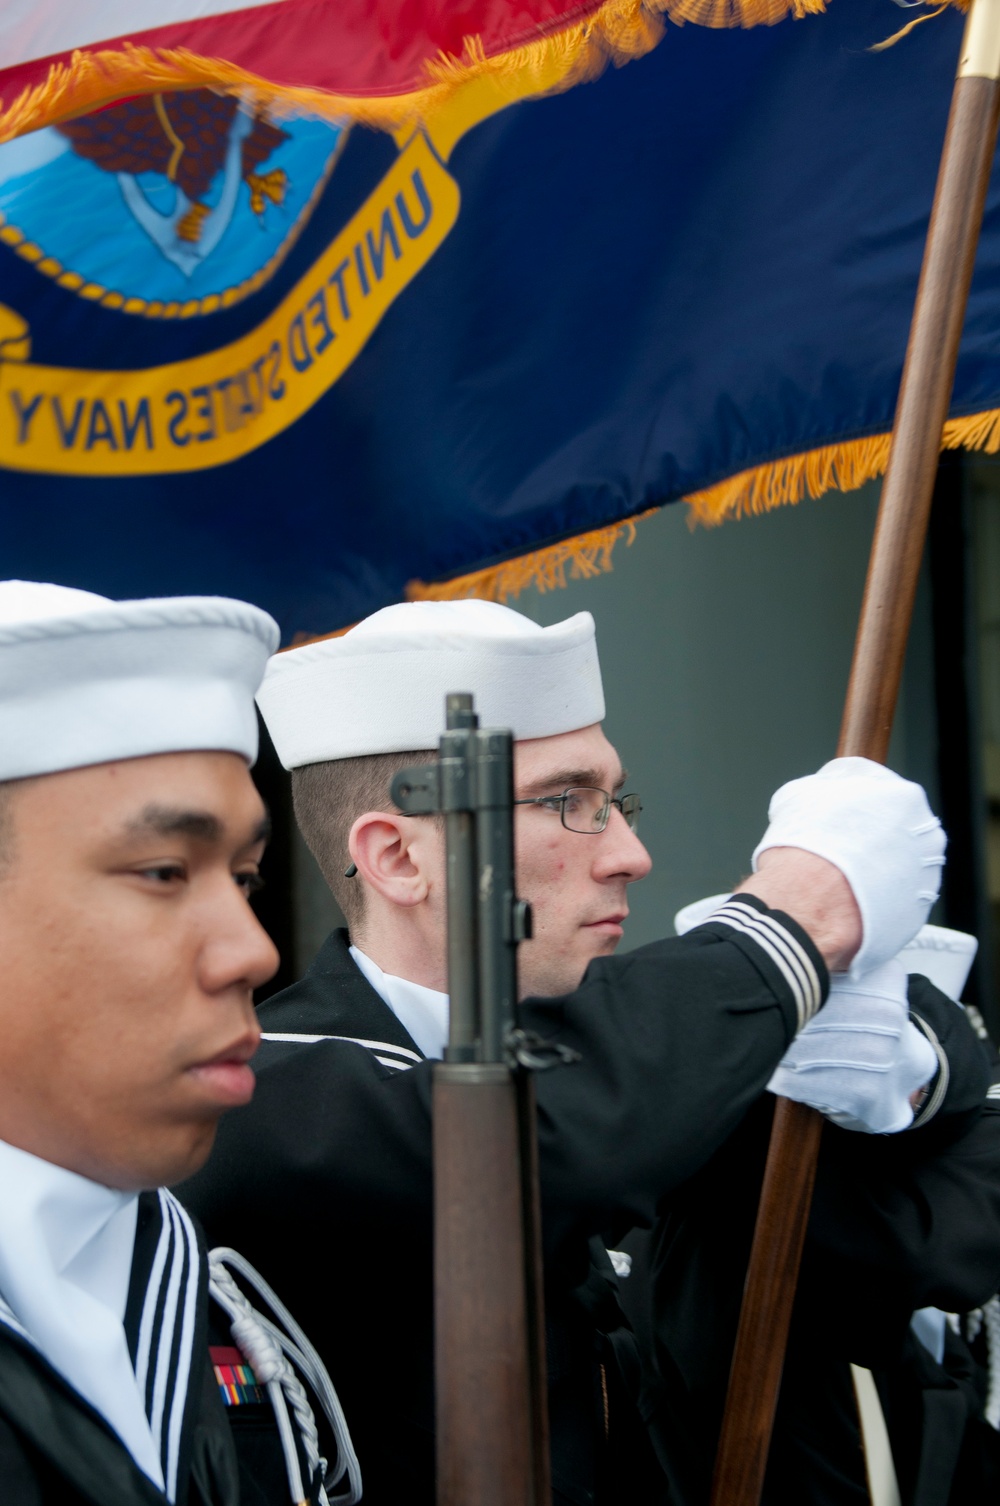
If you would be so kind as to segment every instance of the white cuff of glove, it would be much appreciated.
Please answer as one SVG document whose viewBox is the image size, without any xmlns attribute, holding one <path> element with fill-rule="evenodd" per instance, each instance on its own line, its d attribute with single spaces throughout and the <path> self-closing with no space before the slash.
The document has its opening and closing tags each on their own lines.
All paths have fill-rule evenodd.
<svg viewBox="0 0 1000 1506">
<path fill-rule="evenodd" d="M 753 855 L 754 872 L 762 853 L 773 846 L 805 849 L 833 863 L 847 877 L 864 923 L 862 944 L 849 972 L 855 980 L 896 956 L 925 922 L 939 891 L 947 839 L 920 786 L 867 759 L 852 757 L 829 761 L 817 774 L 789 782 L 776 791 L 769 807 L 769 827 Z"/>
<path fill-rule="evenodd" d="M 843 1128 L 890 1135 L 908 1127 L 914 1119 L 910 1096 L 932 1079 L 938 1067 L 936 1052 L 922 1032 L 909 1021 L 906 971 L 898 961 L 891 961 L 868 973 L 856 983 L 840 975 L 834 978 L 827 1003 L 793 1041 L 767 1086 L 771 1092 L 814 1107 Z"/>
</svg>

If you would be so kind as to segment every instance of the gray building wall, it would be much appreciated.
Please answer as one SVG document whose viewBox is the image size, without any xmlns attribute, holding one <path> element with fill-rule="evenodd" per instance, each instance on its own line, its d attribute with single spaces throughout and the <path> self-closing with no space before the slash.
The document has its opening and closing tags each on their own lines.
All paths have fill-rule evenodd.
<svg viewBox="0 0 1000 1506">
<path fill-rule="evenodd" d="M 631 947 L 670 933 L 673 913 L 692 899 L 730 888 L 748 868 L 751 851 L 765 828 L 768 796 L 785 780 L 813 770 L 834 755 L 878 498 L 877 484 L 853 493 L 837 493 L 710 530 L 689 530 L 684 506 L 671 506 L 638 525 L 634 544 L 616 549 L 612 573 L 544 594 L 531 589 L 512 604 L 544 625 L 585 609 L 595 616 L 608 710 L 605 726 L 629 770 L 628 784 L 643 796 L 642 835 L 655 861 L 651 877 L 631 888 L 625 946 Z M 925 583 L 920 593 L 889 763 L 934 791 L 936 748 L 929 594 Z"/>
</svg>

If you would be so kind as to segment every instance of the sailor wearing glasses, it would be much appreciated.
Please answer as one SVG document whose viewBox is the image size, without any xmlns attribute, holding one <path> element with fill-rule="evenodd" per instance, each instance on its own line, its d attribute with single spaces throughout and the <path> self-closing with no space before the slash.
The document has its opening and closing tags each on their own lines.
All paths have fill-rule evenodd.
<svg viewBox="0 0 1000 1506">
<path fill-rule="evenodd" d="M 331 934 L 303 979 L 265 1004 L 257 1097 L 227 1120 L 208 1168 L 181 1191 L 217 1240 L 238 1245 L 273 1283 L 315 1294 L 309 1327 L 343 1397 L 365 1473 L 365 1506 L 434 1502 L 430 1076 L 447 1038 L 443 824 L 398 812 L 387 795 L 394 773 L 436 751 L 447 692 L 473 691 L 482 725 L 514 729 L 518 892 L 533 906 L 534 936 L 518 953 L 523 1024 L 578 1050 L 581 1063 L 537 1082 L 547 1268 L 548 1361 L 555 1501 L 654 1505 L 667 1495 L 635 1404 L 640 1370 L 605 1242 L 647 1223 L 735 1133 L 790 1048 L 823 1013 L 832 973 L 851 968 L 862 984 L 918 931 L 937 892 L 945 840 L 919 788 L 864 760 L 841 760 L 778 793 L 752 875 L 706 924 L 618 959 L 630 888 L 652 865 L 636 830 L 640 803 L 602 726 L 604 701 L 592 619 L 587 612 L 545 629 L 501 605 L 469 601 L 390 606 L 339 638 L 304 646 L 273 659 L 257 701 L 292 782 L 297 821 L 351 929 Z M 868 1033 L 864 997 L 842 1022 L 869 1051 L 856 1069 L 812 1049 L 802 1095 L 860 1129 L 897 1130 L 913 1122 L 910 1094 L 928 1095 L 953 1141 L 961 1138 L 989 1084 L 983 1052 L 951 1002 L 929 989 L 922 1011 L 949 1047 L 936 1047 L 908 1021 L 904 982 L 893 977 L 880 1030 Z M 859 1175 L 892 1180 L 895 1156 L 907 1164 L 898 1199 L 857 1196 L 859 1261 L 890 1247 L 901 1271 L 922 1254 L 895 1237 L 894 1221 L 934 1202 L 936 1186 L 920 1187 L 920 1145 L 897 1149 L 906 1136 L 868 1135 Z M 960 1193 L 1000 1230 L 996 1155 Z M 980 1296 L 997 1288 L 991 1269 Z"/>
</svg>

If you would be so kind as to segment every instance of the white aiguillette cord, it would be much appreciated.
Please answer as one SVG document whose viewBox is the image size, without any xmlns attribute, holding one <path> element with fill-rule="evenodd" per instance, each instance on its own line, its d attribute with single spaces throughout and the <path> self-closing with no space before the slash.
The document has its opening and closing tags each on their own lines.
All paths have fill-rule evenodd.
<svg viewBox="0 0 1000 1506">
<path fill-rule="evenodd" d="M 341 1405 L 322 1360 L 302 1330 L 263 1278 L 237 1251 L 223 1247 L 208 1252 L 210 1296 L 229 1314 L 233 1341 L 252 1368 L 259 1383 L 266 1388 L 275 1413 L 285 1458 L 291 1500 L 298 1506 L 304 1506 L 308 1499 L 302 1476 L 288 1407 L 292 1409 L 312 1479 L 320 1475 L 319 1506 L 356 1506 L 362 1495 L 361 1472 Z M 336 1440 L 337 1456 L 331 1468 L 320 1453 L 315 1419 L 297 1370 L 305 1379 L 324 1412 Z M 238 1274 L 278 1319 L 286 1331 L 254 1308 L 234 1279 L 231 1270 Z M 346 1474 L 346 1488 L 338 1494 L 331 1494 Z"/>
<path fill-rule="evenodd" d="M 983 1412 L 984 1421 L 995 1431 L 1000 1431 L 1000 1295 L 995 1295 L 982 1306 L 963 1315 L 946 1314 L 948 1324 L 954 1333 L 965 1338 L 966 1342 L 972 1344 L 981 1330 L 985 1330 L 987 1357 L 987 1395 Z"/>
</svg>

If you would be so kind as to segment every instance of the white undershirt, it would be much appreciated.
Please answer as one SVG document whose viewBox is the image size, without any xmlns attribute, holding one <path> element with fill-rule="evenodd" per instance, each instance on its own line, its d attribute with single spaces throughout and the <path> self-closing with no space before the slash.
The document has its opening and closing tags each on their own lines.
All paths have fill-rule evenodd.
<svg viewBox="0 0 1000 1506">
<path fill-rule="evenodd" d="M 138 1195 L 111 1189 L 0 1141 L 0 1315 L 27 1338 L 44 1357 L 111 1425 L 141 1470 L 162 1490 L 162 1471 L 129 1353 L 123 1326 L 135 1243 Z"/>
<path fill-rule="evenodd" d="M 357 947 L 351 945 L 350 955 L 367 980 L 403 1025 L 426 1058 L 443 1059 L 449 1024 L 449 998 L 447 994 L 386 973 Z"/>
</svg>

